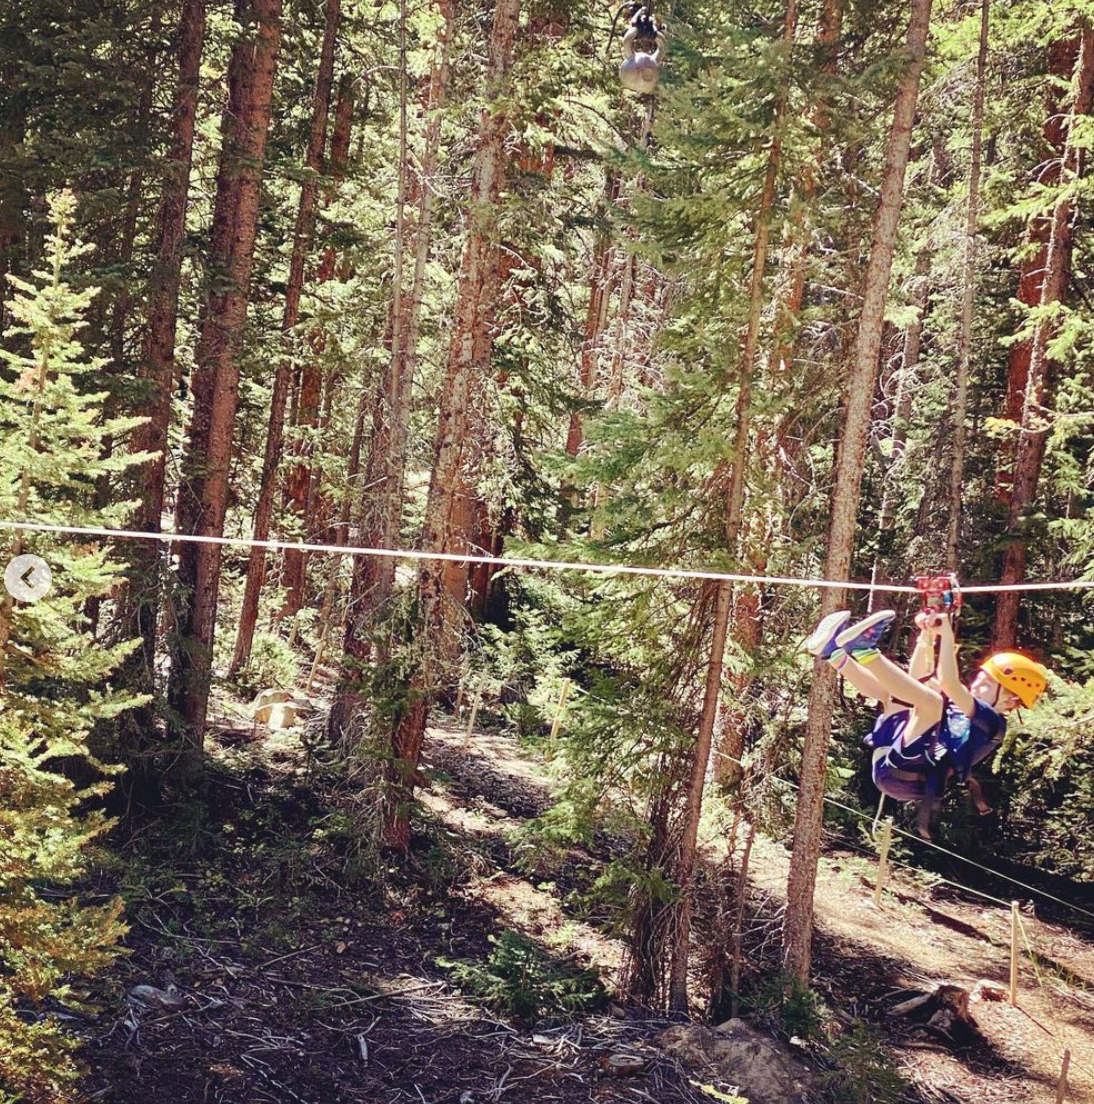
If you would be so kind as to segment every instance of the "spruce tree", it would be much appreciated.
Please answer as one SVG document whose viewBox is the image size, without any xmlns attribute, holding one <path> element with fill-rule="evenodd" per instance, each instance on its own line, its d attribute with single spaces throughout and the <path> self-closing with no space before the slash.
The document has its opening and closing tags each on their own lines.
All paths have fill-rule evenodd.
<svg viewBox="0 0 1094 1104">
<path fill-rule="evenodd" d="M 5 535 L 3 560 L 26 551 L 42 557 L 52 569 L 52 586 L 46 596 L 33 604 L 18 603 L 5 593 L 0 617 L 0 963 L 0 1086 L 33 1101 L 66 1101 L 79 1068 L 73 1057 L 74 1044 L 54 1017 L 39 1011 L 43 1001 L 72 1002 L 72 977 L 102 968 L 123 930 L 117 904 L 87 908 L 76 895 L 58 901 L 57 887 L 70 886 L 82 874 L 88 843 L 110 826 L 102 810 L 86 811 L 86 803 L 110 790 L 109 770 L 88 749 L 91 730 L 138 701 L 112 692 L 104 680 L 136 643 L 94 644 L 84 610 L 88 599 L 108 596 L 119 582 L 120 567 L 108 549 L 79 536 L 19 531 Z M 67 192 L 50 199 L 51 234 L 46 239 L 47 270 L 36 270 L 28 280 L 11 276 L 10 326 L 0 349 L 0 517 L 61 525 L 117 525 L 125 519 L 125 503 L 96 510 L 96 484 L 144 457 L 117 455 L 104 460 L 104 439 L 128 434 L 139 419 L 102 416 L 101 360 L 86 357 L 78 336 L 97 289 L 76 290 L 66 279 L 68 268 L 89 248 L 71 240 L 77 201 Z M 85 764 L 60 773 L 60 760 Z M 99 779 L 83 786 L 72 779 L 86 775 Z"/>
</svg>

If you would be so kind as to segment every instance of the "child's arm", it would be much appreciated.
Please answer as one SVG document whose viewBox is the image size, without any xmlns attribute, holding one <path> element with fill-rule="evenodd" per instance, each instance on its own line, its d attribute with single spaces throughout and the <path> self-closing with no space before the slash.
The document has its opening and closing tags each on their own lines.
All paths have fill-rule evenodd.
<svg viewBox="0 0 1094 1104">
<path fill-rule="evenodd" d="M 908 671 L 912 677 L 920 681 L 934 673 L 934 645 L 937 638 L 937 630 L 930 624 L 930 615 L 921 614 L 917 615 L 915 621 L 920 631 L 909 662 Z"/>
<path fill-rule="evenodd" d="M 941 614 L 939 618 L 939 636 L 940 640 L 939 659 L 937 675 L 942 692 L 970 718 L 975 712 L 975 698 L 961 681 L 957 663 L 955 638 L 951 619 L 948 614 Z"/>
</svg>

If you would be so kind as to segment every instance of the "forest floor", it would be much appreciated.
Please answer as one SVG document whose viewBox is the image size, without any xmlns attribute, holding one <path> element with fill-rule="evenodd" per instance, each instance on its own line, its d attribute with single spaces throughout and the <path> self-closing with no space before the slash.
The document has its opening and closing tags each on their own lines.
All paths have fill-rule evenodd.
<svg viewBox="0 0 1094 1104">
<path fill-rule="evenodd" d="M 89 1099 L 110 1104 L 253 1102 L 475 1104 L 500 1101 L 708 1103 L 738 1090 L 706 1069 L 690 1069 L 656 1045 L 670 1020 L 610 998 L 589 977 L 593 969 L 609 987 L 623 960 L 623 946 L 573 907 L 569 889 L 602 868 L 606 855 L 575 848 L 548 878 L 528 874 L 517 829 L 551 806 L 550 768 L 507 735 L 477 731 L 465 750 L 462 732 L 447 721 L 431 728 L 423 758 L 431 786 L 423 793 L 412 867 L 377 868 L 375 854 L 358 846 L 352 801 L 344 790 L 327 794 L 293 733 L 253 740 L 227 727 L 211 749 L 214 761 L 203 806 L 178 809 L 168 830 L 151 820 L 122 843 L 122 858 L 104 874 L 103 890 L 123 893 L 131 926 L 125 955 L 90 995 L 102 1011 L 84 1027 Z M 1026 921 L 1041 961 L 1039 981 L 1027 964 L 1019 1007 L 989 1000 L 972 1004 L 981 1037 L 959 1050 L 926 1040 L 887 1014 L 894 1003 L 937 982 L 1007 984 L 1009 913 L 899 873 L 879 910 L 872 904 L 872 862 L 834 843 L 824 856 L 817 888 L 816 985 L 828 1005 L 878 1026 L 888 1054 L 909 1081 L 906 1102 L 1052 1104 L 1063 1047 L 1074 1055 L 1068 1101 L 1094 1103 L 1094 941 L 1040 919 Z M 546 996 L 588 1003 L 560 1022 L 534 1025 L 497 1008 L 499 937 L 508 931 L 535 954 L 521 967 Z M 752 931 L 774 931 L 789 858 L 781 845 L 757 838 L 751 864 Z M 139 985 L 177 986 L 181 1008 L 151 1009 L 126 996 Z M 618 1054 L 643 1060 L 639 1074 L 609 1078 L 603 1064 Z M 716 861 L 725 842 L 707 839 L 706 856 Z"/>
</svg>

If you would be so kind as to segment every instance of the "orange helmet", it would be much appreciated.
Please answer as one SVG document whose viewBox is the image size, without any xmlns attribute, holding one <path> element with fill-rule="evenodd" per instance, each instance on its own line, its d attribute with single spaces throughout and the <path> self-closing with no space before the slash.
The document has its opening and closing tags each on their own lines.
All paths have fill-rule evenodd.
<svg viewBox="0 0 1094 1104">
<path fill-rule="evenodd" d="M 991 656 L 982 664 L 980 668 L 1017 696 L 1027 708 L 1033 707 L 1047 686 L 1047 669 L 1033 659 L 1018 653 L 1010 652 L 1002 652 Z"/>
</svg>

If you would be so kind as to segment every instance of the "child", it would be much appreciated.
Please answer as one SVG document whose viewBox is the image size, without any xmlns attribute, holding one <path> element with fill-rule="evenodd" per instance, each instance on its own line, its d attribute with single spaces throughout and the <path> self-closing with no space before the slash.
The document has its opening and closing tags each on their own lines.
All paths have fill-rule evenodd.
<svg viewBox="0 0 1094 1104">
<path fill-rule="evenodd" d="M 921 631 L 907 673 L 877 650 L 878 643 L 896 614 L 882 610 L 849 627 L 850 613 L 842 610 L 823 619 L 803 647 L 828 662 L 864 695 L 880 701 L 883 710 L 867 743 L 873 750 L 873 780 L 881 791 L 897 800 L 918 803 L 917 829 L 928 840 L 930 820 L 952 775 L 969 782 L 973 767 L 993 753 L 1002 742 L 1008 713 L 1023 705 L 1032 707 L 1046 688 L 1046 670 L 1032 659 L 1016 653 L 999 653 L 984 661 L 969 688 L 960 682 L 953 629 L 949 614 L 921 614 L 916 619 Z M 970 785 L 978 810 L 990 812 L 975 782 Z M 936 639 L 939 644 L 937 675 L 929 678 Z"/>
</svg>

